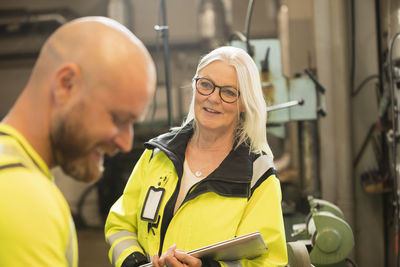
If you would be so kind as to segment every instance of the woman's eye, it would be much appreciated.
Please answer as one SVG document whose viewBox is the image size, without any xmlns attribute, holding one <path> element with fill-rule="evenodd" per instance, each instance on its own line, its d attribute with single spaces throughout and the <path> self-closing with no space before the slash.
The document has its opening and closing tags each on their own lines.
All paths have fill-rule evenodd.
<svg viewBox="0 0 400 267">
<path fill-rule="evenodd" d="M 202 82 L 201 85 L 203 88 L 210 89 L 212 88 L 212 85 L 208 82 Z"/>
<path fill-rule="evenodd" d="M 223 90 L 223 94 L 227 95 L 228 96 L 233 97 L 237 96 L 237 94 L 235 90 L 233 89 L 224 88 Z"/>
</svg>

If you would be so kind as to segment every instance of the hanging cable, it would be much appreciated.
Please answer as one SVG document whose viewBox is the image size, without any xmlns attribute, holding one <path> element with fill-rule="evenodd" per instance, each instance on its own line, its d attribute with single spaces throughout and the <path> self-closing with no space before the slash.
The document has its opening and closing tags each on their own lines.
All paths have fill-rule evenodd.
<svg viewBox="0 0 400 267">
<path fill-rule="evenodd" d="M 250 0 L 247 11 L 246 18 L 246 23 L 245 27 L 246 31 L 246 47 L 248 54 L 252 57 L 254 56 L 254 52 L 251 47 L 249 42 L 250 38 L 250 27 L 252 15 L 253 10 L 254 6 L 254 0 Z"/>
<path fill-rule="evenodd" d="M 351 96 L 354 97 L 361 91 L 368 82 L 372 80 L 376 79 L 380 80 L 379 79 L 380 76 L 378 74 L 375 74 L 371 75 L 365 78 L 358 86 L 353 92 L 352 90 Z"/>
<path fill-rule="evenodd" d="M 393 198 L 394 196 L 395 214 L 395 231 L 396 249 L 395 253 L 397 266 L 400 267 L 400 263 L 399 250 L 400 244 L 399 231 L 400 227 L 399 208 L 398 184 L 397 177 L 397 170 L 396 166 L 397 162 L 397 145 L 398 121 L 398 105 L 395 90 L 393 78 L 393 65 L 392 52 L 394 44 L 400 33 L 398 32 L 393 35 L 391 39 L 388 53 L 389 61 L 389 75 L 390 89 L 390 93 L 392 104 L 392 128 L 393 134 L 392 153 L 393 175 L 394 187 L 394 191 Z"/>
</svg>

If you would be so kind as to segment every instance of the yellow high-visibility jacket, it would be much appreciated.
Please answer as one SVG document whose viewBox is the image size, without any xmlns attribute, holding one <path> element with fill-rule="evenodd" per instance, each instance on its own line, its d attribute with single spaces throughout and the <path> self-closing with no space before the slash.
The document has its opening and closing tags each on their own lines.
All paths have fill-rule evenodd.
<svg viewBox="0 0 400 267">
<path fill-rule="evenodd" d="M 162 135 L 145 144 L 147 148 L 137 163 L 128 181 L 123 194 L 111 208 L 105 226 L 106 239 L 110 246 L 109 257 L 113 266 L 124 266 L 128 262 L 140 264 L 145 260 L 150 261 L 153 255 L 165 252 L 171 245 L 176 244 L 177 248 L 186 252 L 215 243 L 253 232 L 260 231 L 268 247 L 267 253 L 252 260 L 243 259 L 233 262 L 214 261 L 209 264 L 225 266 L 284 266 L 287 262 L 287 254 L 283 218 L 281 208 L 281 190 L 271 158 L 266 155 L 256 155 L 249 152 L 249 148 L 245 145 L 240 146 L 229 154 L 215 171 L 191 188 L 174 216 L 173 212 L 182 176 L 186 145 L 194 132 L 190 124 L 177 132 L 173 132 Z"/>
<path fill-rule="evenodd" d="M 22 135 L 13 128 L 4 124 L 0 123 L 0 266 L 21 267 L 31 266 L 50 267 L 76 267 L 78 263 L 78 256 L 76 232 L 68 205 L 61 193 L 54 183 L 54 179 L 45 163 Z"/>
</svg>

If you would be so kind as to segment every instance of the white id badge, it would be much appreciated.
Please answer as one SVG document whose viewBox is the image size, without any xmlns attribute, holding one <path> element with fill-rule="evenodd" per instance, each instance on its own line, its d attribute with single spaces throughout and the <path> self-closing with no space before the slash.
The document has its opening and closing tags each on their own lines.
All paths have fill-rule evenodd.
<svg viewBox="0 0 400 267">
<path fill-rule="evenodd" d="M 147 221 L 153 222 L 154 224 L 157 220 L 157 217 L 159 210 L 161 202 L 165 192 L 165 188 L 156 188 L 152 186 L 151 186 L 148 191 L 146 197 L 142 210 L 141 219 Z"/>
</svg>

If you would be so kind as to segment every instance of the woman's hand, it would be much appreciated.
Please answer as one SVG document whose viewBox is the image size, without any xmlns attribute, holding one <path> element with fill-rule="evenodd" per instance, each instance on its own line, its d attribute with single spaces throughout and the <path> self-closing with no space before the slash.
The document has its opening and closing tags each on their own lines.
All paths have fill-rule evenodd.
<svg viewBox="0 0 400 267">
<path fill-rule="evenodd" d="M 176 250 L 175 255 L 176 259 L 184 265 L 182 266 L 197 267 L 201 267 L 202 265 L 202 264 L 201 260 L 197 258 L 185 253 L 182 251 L 180 251 Z"/>
<path fill-rule="evenodd" d="M 173 245 L 165 252 L 159 258 L 157 254 L 153 258 L 153 265 L 156 267 L 201 267 L 201 260 L 199 259 L 189 255 L 182 251 L 178 250 L 176 250 L 176 245 Z"/>
<path fill-rule="evenodd" d="M 154 255 L 153 258 L 153 263 L 154 267 L 163 267 L 172 266 L 176 266 L 178 267 L 183 265 L 179 263 L 179 261 L 175 258 L 176 246 L 177 245 L 172 245 L 170 248 L 159 257 L 158 255 Z"/>
</svg>

